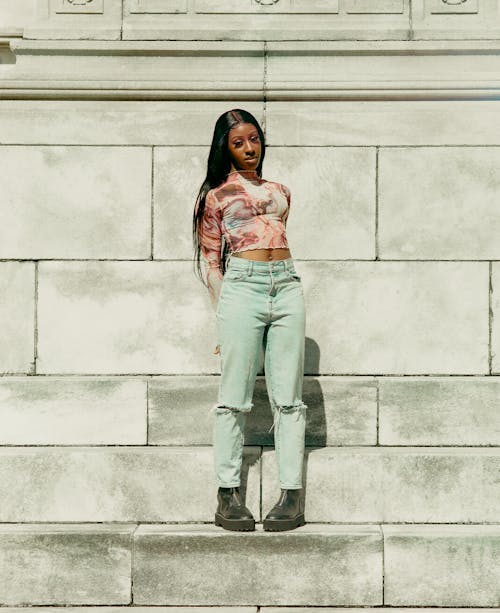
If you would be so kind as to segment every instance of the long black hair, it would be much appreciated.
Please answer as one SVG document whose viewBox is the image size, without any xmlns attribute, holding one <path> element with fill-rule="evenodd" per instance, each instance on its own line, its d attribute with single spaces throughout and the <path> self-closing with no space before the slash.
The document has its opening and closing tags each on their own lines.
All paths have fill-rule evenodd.
<svg viewBox="0 0 500 613">
<path fill-rule="evenodd" d="M 200 243 L 199 232 L 205 208 L 205 199 L 209 190 L 216 187 L 225 182 L 231 167 L 231 160 L 228 148 L 228 139 L 229 131 L 238 124 L 247 123 L 254 125 L 258 132 L 261 143 L 261 156 L 256 171 L 259 177 L 262 177 L 262 166 L 265 155 L 265 139 L 264 134 L 257 120 L 250 112 L 236 108 L 228 111 L 219 116 L 215 125 L 210 151 L 208 157 L 206 177 L 201 186 L 195 204 L 193 218 L 193 237 L 194 259 L 199 278 L 206 284 L 203 279 L 200 262 Z M 225 272 L 225 262 L 228 251 L 228 247 L 223 238 L 223 249 L 221 255 L 221 268 L 223 275 Z"/>
</svg>

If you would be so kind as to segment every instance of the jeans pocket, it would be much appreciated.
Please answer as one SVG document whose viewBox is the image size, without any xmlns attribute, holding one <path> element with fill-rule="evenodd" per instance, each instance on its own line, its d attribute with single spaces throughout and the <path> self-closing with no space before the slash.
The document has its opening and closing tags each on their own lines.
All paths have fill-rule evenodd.
<svg viewBox="0 0 500 613">
<path fill-rule="evenodd" d="M 227 270 L 225 274 L 225 279 L 226 277 L 228 281 L 237 281 L 242 279 L 246 277 L 247 274 L 246 271 L 238 270 Z"/>
<path fill-rule="evenodd" d="M 291 279 L 296 281 L 301 282 L 301 276 L 297 274 L 298 273 L 294 270 L 291 270 L 287 269 L 286 272 L 287 276 Z"/>
</svg>

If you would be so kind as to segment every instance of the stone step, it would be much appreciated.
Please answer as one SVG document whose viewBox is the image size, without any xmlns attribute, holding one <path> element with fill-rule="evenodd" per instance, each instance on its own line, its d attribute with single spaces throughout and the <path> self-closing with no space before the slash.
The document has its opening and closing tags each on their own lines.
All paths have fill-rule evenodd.
<svg viewBox="0 0 500 613">
<path fill-rule="evenodd" d="M 308 522 L 375 522 L 470 523 L 497 522 L 500 518 L 500 448 L 466 447 L 380 447 L 330 447 L 306 449 L 304 470 L 306 477 L 305 508 Z M 270 449 L 262 453 L 262 507 L 267 510 L 274 502 L 279 485 L 274 451 Z"/>
<path fill-rule="evenodd" d="M 319 613 L 316 607 L 286 607 L 228 606 L 213 606 L 209 607 L 199 606 L 134 606 L 134 613 L 258 613 L 259 609 L 263 613 Z M 444 607 L 436 608 L 386 607 L 342 607 L 342 613 L 500 613 L 500 608 L 476 608 L 472 607 L 464 608 L 450 608 Z M 56 606 L 42 607 L 33 606 L 29 609 L 31 613 L 130 613 L 130 607 L 124 606 L 70 606 L 60 607 Z M 2 613 L 26 613 L 26 608 L 12 606 L 2 608 Z M 321 613 L 339 613 L 339 609 L 335 607 L 322 607 Z"/>
<path fill-rule="evenodd" d="M 178 376 L 149 377 L 35 376 L 0 377 L 0 445 L 209 445 L 212 441 L 213 413 L 209 410 L 217 400 L 219 376 Z M 481 377 L 398 377 L 304 376 L 303 399 L 307 403 L 306 446 L 374 445 L 477 446 L 500 446 L 500 412 L 497 407 L 500 394 L 500 377 L 491 376 Z M 264 375 L 256 379 L 252 412 L 246 415 L 245 444 L 270 446 L 274 445 L 274 432 L 269 433 L 272 422 Z"/>
<path fill-rule="evenodd" d="M 255 606 L 213 606 L 209 607 L 199 606 L 134 606 L 134 613 L 258 613 L 259 609 L 263 613 L 318 613 L 318 609 L 314 607 L 282 607 L 264 606 L 259 608 Z M 342 607 L 342 613 L 500 613 L 500 608 L 476 608 L 472 607 L 464 608 L 454 608 L 441 607 L 437 608 L 387 607 Z M 130 613 L 130 607 L 124 606 L 69 606 L 61 607 L 55 606 L 43 607 L 31 606 L 30 613 Z M 11 606 L 2 608 L 2 613 L 26 613 L 26 608 Z M 339 613 L 339 609 L 335 607 L 322 607 L 321 613 Z"/>
<path fill-rule="evenodd" d="M 383 605 L 407 607 L 497 607 L 500 601 L 500 524 L 478 525 L 415 524 L 355 525 L 308 524 L 294 530 L 279 533 L 265 532 L 258 523 L 255 532 L 231 532 L 211 524 L 123 524 L 0 524 L 0 604 L 4 606 L 85 605 L 266 606 L 295 607 L 322 606 L 379 607 Z"/>
<path fill-rule="evenodd" d="M 212 447 L 112 446 L 82 447 L 35 447 L 0 447 L 0 522 L 212 522 L 217 501 Z M 312 522 L 360 523 L 375 522 L 471 523 L 496 522 L 500 516 L 500 448 L 466 447 L 360 447 L 307 448 L 304 463 L 306 520 Z M 244 450 L 241 492 L 246 503 L 257 519 L 261 519 L 276 500 L 280 492 L 274 448 L 247 446 Z"/>
</svg>

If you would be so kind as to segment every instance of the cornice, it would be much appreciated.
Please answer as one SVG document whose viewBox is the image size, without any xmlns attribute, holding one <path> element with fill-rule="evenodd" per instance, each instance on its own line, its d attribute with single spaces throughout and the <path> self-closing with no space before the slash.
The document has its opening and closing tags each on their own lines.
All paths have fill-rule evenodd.
<svg viewBox="0 0 500 613">
<path fill-rule="evenodd" d="M 9 45 L 12 62 L 0 64 L 0 99 L 38 99 L 191 100 L 414 100 L 464 100 L 497 99 L 500 95 L 500 41 L 169 41 L 51 41 L 12 39 Z"/>
</svg>

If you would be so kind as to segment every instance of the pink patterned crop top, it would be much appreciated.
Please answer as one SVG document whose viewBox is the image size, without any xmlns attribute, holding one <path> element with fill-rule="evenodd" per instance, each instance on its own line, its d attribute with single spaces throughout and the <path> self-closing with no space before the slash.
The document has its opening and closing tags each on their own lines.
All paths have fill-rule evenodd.
<svg viewBox="0 0 500 613">
<path fill-rule="evenodd" d="M 260 178 L 256 170 L 238 170 L 228 174 L 225 182 L 207 192 L 204 213 L 200 228 L 200 251 L 204 261 L 207 275 L 207 283 L 212 306 L 216 309 L 223 279 L 221 268 L 221 242 L 223 236 L 231 253 L 253 249 L 270 248 L 287 248 L 286 226 L 290 205 L 290 190 L 285 185 Z"/>
</svg>

